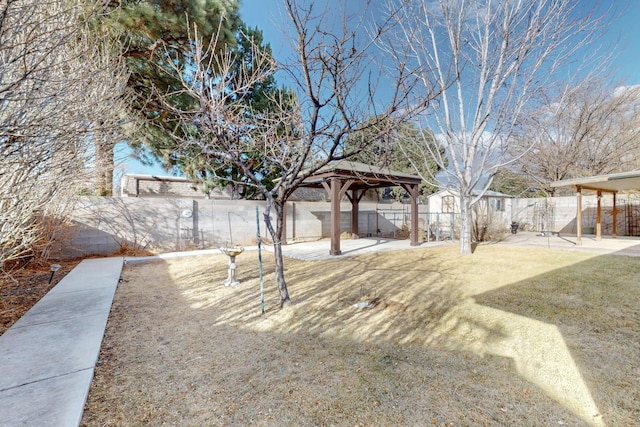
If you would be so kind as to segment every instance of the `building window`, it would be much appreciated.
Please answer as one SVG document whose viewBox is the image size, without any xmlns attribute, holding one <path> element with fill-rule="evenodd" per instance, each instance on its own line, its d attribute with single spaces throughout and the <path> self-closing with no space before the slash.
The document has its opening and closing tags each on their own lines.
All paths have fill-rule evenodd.
<svg viewBox="0 0 640 427">
<path fill-rule="evenodd" d="M 505 210 L 505 206 L 504 199 L 500 198 L 490 198 L 490 206 L 492 210 L 497 211 L 503 212 Z"/>
<path fill-rule="evenodd" d="M 455 197 L 451 195 L 447 195 L 449 196 L 443 196 L 442 201 L 442 212 L 445 213 L 454 213 L 455 211 Z"/>
</svg>

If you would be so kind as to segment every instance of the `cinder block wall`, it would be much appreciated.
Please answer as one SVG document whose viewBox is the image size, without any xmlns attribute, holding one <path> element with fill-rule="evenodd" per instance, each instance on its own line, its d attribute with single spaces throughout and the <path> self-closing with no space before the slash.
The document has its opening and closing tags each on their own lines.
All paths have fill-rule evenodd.
<svg viewBox="0 0 640 427">
<path fill-rule="evenodd" d="M 69 258 L 91 254 L 108 255 L 130 248 L 143 249 L 160 252 L 215 248 L 225 244 L 252 245 L 257 243 L 257 217 L 260 222 L 260 232 L 263 239 L 271 239 L 264 220 L 265 201 L 229 200 L 95 197 L 81 197 L 71 218 L 72 224 L 62 244 L 59 256 Z M 329 236 L 330 218 L 330 202 L 288 202 L 286 213 L 286 241 L 316 240 Z M 382 222 L 377 216 L 375 203 L 361 203 L 359 225 L 361 234 L 375 234 L 374 222 L 378 228 Z M 350 203 L 342 203 L 341 230 L 346 231 L 351 229 Z M 400 212 L 409 208 L 399 205 L 385 205 L 385 209 L 394 209 Z M 385 224 L 383 232 L 392 233 L 394 224 Z M 275 225 L 275 210 L 271 214 Z"/>
<path fill-rule="evenodd" d="M 263 238 L 271 239 L 264 221 L 265 201 L 153 198 L 82 197 L 72 216 L 72 225 L 61 246 L 58 256 L 68 258 L 93 254 L 109 255 L 125 249 L 134 248 L 160 252 L 215 248 L 225 244 L 252 245 L 257 243 L 256 206 L 259 212 L 260 231 Z M 557 198 L 513 199 L 509 211 L 505 212 L 526 231 L 558 231 L 568 234 L 575 233 L 576 197 L 555 197 Z M 330 202 L 287 202 L 286 217 L 286 238 L 288 242 L 320 239 L 330 237 Z M 409 218 L 409 205 L 368 202 L 361 202 L 359 212 L 359 232 L 361 236 L 394 235 Z M 595 226 L 596 196 L 583 196 L 583 232 L 588 235 Z M 639 202 L 634 196 L 618 195 L 618 235 L 624 235 L 626 229 L 624 206 Z M 612 227 L 612 196 L 606 195 L 602 197 L 603 215 L 603 234 L 610 234 Z M 351 231 L 350 203 L 341 203 L 341 231 Z M 419 205 L 420 221 L 433 223 L 438 215 L 430 213 L 427 205 Z M 452 222 L 447 216 L 446 222 Z"/>
<path fill-rule="evenodd" d="M 264 219 L 265 201 L 147 198 L 81 197 L 72 216 L 72 224 L 59 256 L 68 258 L 92 254 L 107 255 L 131 248 L 161 252 L 213 248 L 226 244 L 252 245 L 257 243 L 257 207 L 261 237 L 271 240 Z M 288 202 L 286 212 L 286 238 L 288 242 L 320 239 L 330 237 L 330 202 Z M 379 205 L 371 202 L 360 203 L 359 230 L 361 235 L 392 234 L 402 225 L 403 211 L 409 213 L 409 206 L 400 204 L 384 204 L 384 213 L 380 213 Z M 351 230 L 350 203 L 341 203 L 341 231 Z M 388 221 L 389 212 L 393 213 L 398 221 Z M 275 224 L 275 210 L 271 214 Z M 421 211 L 426 211 L 426 206 L 421 206 Z"/>
</svg>

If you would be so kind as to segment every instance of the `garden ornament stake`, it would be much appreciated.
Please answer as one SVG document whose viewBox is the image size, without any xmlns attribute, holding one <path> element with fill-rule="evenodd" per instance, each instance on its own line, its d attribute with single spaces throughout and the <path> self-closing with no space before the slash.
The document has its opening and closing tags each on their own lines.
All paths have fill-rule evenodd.
<svg viewBox="0 0 640 427">
<path fill-rule="evenodd" d="M 50 266 L 51 276 L 50 274 L 49 284 L 51 283 L 55 272 L 61 268 L 61 265 L 57 264 L 51 264 Z"/>
</svg>

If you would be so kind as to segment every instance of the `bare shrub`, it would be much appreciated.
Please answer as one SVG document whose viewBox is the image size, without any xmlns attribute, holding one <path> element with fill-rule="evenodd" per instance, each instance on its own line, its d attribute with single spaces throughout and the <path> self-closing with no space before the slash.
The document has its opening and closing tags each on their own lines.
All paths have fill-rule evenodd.
<svg viewBox="0 0 640 427">
<path fill-rule="evenodd" d="M 38 257 L 47 259 L 51 244 L 57 237 L 67 213 L 73 206 L 73 197 L 84 187 L 91 186 L 91 166 L 95 164 L 92 153 L 97 141 L 117 137 L 121 114 L 127 102 L 123 94 L 127 75 L 118 60 L 117 50 L 108 42 L 109 38 L 91 25 L 91 20 L 98 5 L 74 0 L 55 0 L 44 2 L 33 0 L 10 0 L 0 4 L 0 132 L 0 262 Z"/>
</svg>

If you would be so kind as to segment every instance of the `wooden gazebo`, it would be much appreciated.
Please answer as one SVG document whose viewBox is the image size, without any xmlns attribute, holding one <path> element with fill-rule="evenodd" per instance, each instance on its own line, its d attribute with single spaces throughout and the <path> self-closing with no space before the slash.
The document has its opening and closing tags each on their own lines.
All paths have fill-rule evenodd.
<svg viewBox="0 0 640 427">
<path fill-rule="evenodd" d="M 578 246 L 582 244 L 582 190 L 589 190 L 596 191 L 597 197 L 596 224 L 596 240 L 601 240 L 602 236 L 602 229 L 601 225 L 602 219 L 601 199 L 603 193 L 611 193 L 613 198 L 613 204 L 612 215 L 613 219 L 612 226 L 612 238 L 617 237 L 617 217 L 616 196 L 619 191 L 636 190 L 640 189 L 640 171 L 626 172 L 573 179 L 561 180 L 550 183 L 551 187 L 573 186 L 576 190 L 577 198 L 576 225 L 577 241 Z"/>
<path fill-rule="evenodd" d="M 418 206 L 419 184 L 423 181 L 420 177 L 404 173 L 381 168 L 356 162 L 343 160 L 330 163 L 305 179 L 300 187 L 324 188 L 328 193 L 331 203 L 331 242 L 330 255 L 340 255 L 340 201 L 345 194 L 351 203 L 351 233 L 358 234 L 358 223 L 359 203 L 366 191 L 370 189 L 400 186 L 407 191 L 411 199 L 411 221 L 410 238 L 412 246 L 418 246 Z"/>
</svg>

